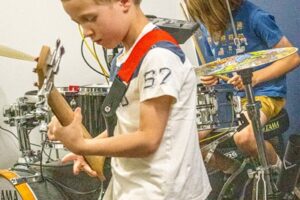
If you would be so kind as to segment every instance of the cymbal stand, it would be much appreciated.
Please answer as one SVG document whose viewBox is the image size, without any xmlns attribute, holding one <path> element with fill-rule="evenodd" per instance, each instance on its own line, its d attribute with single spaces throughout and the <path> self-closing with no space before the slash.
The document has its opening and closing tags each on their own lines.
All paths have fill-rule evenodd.
<svg viewBox="0 0 300 200">
<path fill-rule="evenodd" d="M 260 112 L 259 110 L 261 106 L 260 102 L 255 101 L 254 94 L 252 87 L 252 82 L 253 70 L 252 68 L 248 68 L 237 72 L 241 77 L 244 85 L 245 89 L 246 96 L 248 101 L 247 106 L 247 112 L 251 122 L 256 141 L 258 150 L 258 156 L 261 166 L 261 167 L 257 169 L 258 173 L 262 175 L 265 180 L 265 187 L 267 191 L 266 190 L 268 196 L 273 196 L 273 188 L 271 182 L 271 177 L 270 172 L 267 161 L 265 147 L 264 139 L 262 130 L 262 126 L 260 120 Z"/>
</svg>

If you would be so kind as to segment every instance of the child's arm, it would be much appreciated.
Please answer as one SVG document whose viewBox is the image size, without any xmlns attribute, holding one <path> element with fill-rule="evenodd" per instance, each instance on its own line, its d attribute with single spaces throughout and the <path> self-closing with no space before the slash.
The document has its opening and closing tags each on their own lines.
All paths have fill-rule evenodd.
<svg viewBox="0 0 300 200">
<path fill-rule="evenodd" d="M 79 128 L 81 123 L 82 117 L 80 109 L 75 109 L 74 119 L 72 123 L 65 127 L 61 126 L 56 118 L 53 118 L 49 126 L 48 135 L 55 135 L 55 138 L 59 140 L 71 151 L 79 155 L 100 155 L 122 157 L 144 157 L 152 154 L 158 149 L 167 123 L 172 103 L 174 99 L 170 96 L 161 96 L 156 98 L 150 99 L 140 103 L 140 129 L 134 132 L 105 138 L 105 131 L 103 137 L 101 136 L 91 139 L 84 139 Z"/>
<path fill-rule="evenodd" d="M 300 58 L 298 52 L 283 59 L 274 62 L 270 65 L 266 67 L 259 70 L 253 72 L 252 82 L 252 86 L 277 78 L 287 73 L 297 67 L 300 63 Z M 235 75 L 226 83 L 232 84 L 239 90 L 243 90 L 244 88 L 244 84 L 243 86 L 242 80 L 239 75 Z M 282 37 L 282 39 L 273 47 L 276 48 L 291 47 L 293 46 L 288 40 L 286 37 Z"/>
<path fill-rule="evenodd" d="M 256 71 L 253 74 L 252 83 L 253 81 L 253 86 L 254 86 L 260 83 L 264 82 L 280 77 L 280 76 L 285 74 L 297 67 L 300 63 L 300 58 L 298 52 L 294 54 L 289 56 L 283 59 L 279 60 L 264 68 Z M 291 47 L 293 46 L 288 40 L 286 37 L 282 37 L 282 39 L 273 47 L 276 48 Z"/>
</svg>

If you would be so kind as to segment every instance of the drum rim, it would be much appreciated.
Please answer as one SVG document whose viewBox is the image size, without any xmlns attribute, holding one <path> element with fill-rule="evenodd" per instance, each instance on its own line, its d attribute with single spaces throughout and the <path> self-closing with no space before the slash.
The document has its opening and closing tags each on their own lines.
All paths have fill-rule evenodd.
<svg viewBox="0 0 300 200">
<path fill-rule="evenodd" d="M 98 87 L 92 86 L 79 86 L 79 91 L 69 91 L 69 87 L 65 86 L 66 87 L 56 87 L 56 88 L 59 92 L 64 94 L 67 93 L 75 93 L 81 95 L 89 94 L 96 95 L 107 95 L 109 91 L 110 87 L 108 86 L 102 85 L 100 86 L 96 86 Z"/>
<path fill-rule="evenodd" d="M 15 185 L 11 184 L 15 187 L 22 199 L 32 200 L 36 200 L 37 198 L 33 192 L 31 187 L 25 182 L 26 183 L 17 184 L 19 185 Z M 11 179 L 18 178 L 20 177 L 15 173 L 13 171 L 7 170 L 0 170 L 0 176 L 4 177 L 6 179 L 10 182 L 11 182 Z"/>
</svg>

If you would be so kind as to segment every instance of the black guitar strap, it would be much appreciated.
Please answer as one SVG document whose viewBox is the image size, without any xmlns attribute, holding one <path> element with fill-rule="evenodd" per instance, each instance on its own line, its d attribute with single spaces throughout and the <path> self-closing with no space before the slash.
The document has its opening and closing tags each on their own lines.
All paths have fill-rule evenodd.
<svg viewBox="0 0 300 200">
<path fill-rule="evenodd" d="M 132 52 L 124 64 L 123 63 L 113 82 L 109 92 L 104 101 L 101 108 L 101 111 L 105 121 L 107 131 L 109 136 L 113 136 L 115 126 L 117 122 L 116 111 L 126 93 L 127 89 L 132 78 L 140 63 L 143 59 L 147 53 L 153 46 L 159 42 L 169 42 L 177 46 L 179 46 L 177 42 L 171 35 L 164 31 L 160 29 L 154 29 L 143 36 L 138 42 L 133 49 Z"/>
</svg>

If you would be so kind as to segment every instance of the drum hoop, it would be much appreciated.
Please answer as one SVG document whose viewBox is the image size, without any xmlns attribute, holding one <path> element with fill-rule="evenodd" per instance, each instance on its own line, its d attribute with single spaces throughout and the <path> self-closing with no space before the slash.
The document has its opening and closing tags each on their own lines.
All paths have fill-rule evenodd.
<svg viewBox="0 0 300 200">
<path fill-rule="evenodd" d="M 22 199 L 31 200 L 35 200 L 37 199 L 32 190 L 30 186 L 26 183 L 20 183 L 22 184 L 14 185 L 14 186 L 20 195 Z M 0 176 L 6 178 L 9 182 L 11 179 L 18 178 L 20 177 L 15 173 L 11 171 L 5 170 L 0 170 Z"/>
<path fill-rule="evenodd" d="M 39 92 L 36 90 L 30 90 L 32 91 L 27 91 L 24 95 L 24 96 L 18 99 L 24 98 L 24 103 L 29 104 L 34 104 L 39 101 L 37 94 Z"/>
<path fill-rule="evenodd" d="M 57 90 L 61 93 L 65 94 L 68 93 L 72 93 L 80 95 L 107 95 L 109 91 L 109 87 L 107 86 L 94 87 L 84 86 L 80 86 L 78 92 L 74 91 L 69 91 L 69 88 L 67 87 L 57 87 Z"/>
</svg>

